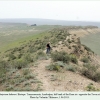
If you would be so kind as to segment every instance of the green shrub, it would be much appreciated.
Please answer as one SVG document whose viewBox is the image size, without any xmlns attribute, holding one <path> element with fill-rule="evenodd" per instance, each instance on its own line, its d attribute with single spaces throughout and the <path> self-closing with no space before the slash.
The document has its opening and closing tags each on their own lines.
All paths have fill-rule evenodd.
<svg viewBox="0 0 100 100">
<path fill-rule="evenodd" d="M 13 66 L 17 69 L 20 69 L 26 67 L 28 63 L 28 62 L 22 59 L 19 59 L 15 61 L 14 61 L 13 65 L 14 64 Z"/>
<path fill-rule="evenodd" d="M 83 45 L 85 50 L 89 51 L 93 53 L 94 53 L 90 48 L 85 45 Z"/>
<path fill-rule="evenodd" d="M 56 64 L 52 64 L 50 65 L 49 65 L 45 67 L 46 69 L 51 71 L 54 70 L 59 71 L 60 70 L 60 66 L 59 66 Z"/>
<path fill-rule="evenodd" d="M 18 55 L 18 59 L 20 59 L 21 58 L 23 54 L 21 53 L 19 54 Z"/>
<path fill-rule="evenodd" d="M 0 67 L 5 68 L 7 67 L 8 63 L 5 61 L 0 61 Z"/>
<path fill-rule="evenodd" d="M 90 83 L 86 88 L 87 91 L 100 91 L 100 90 L 95 88 L 93 85 L 93 84 Z"/>
<path fill-rule="evenodd" d="M 76 56 L 74 55 L 70 55 L 70 59 L 72 63 L 77 64 L 78 64 L 78 61 Z"/>
<path fill-rule="evenodd" d="M 71 65 L 67 65 L 66 68 L 66 70 L 74 72 L 76 72 L 76 67 Z"/>
<path fill-rule="evenodd" d="M 37 52 L 37 55 L 41 55 L 44 56 L 45 55 L 43 51 L 42 52 L 41 50 Z"/>
<path fill-rule="evenodd" d="M 86 87 L 87 91 L 95 91 L 95 87 L 91 86 L 93 85 L 89 85 Z"/>
<path fill-rule="evenodd" d="M 12 54 L 9 54 L 9 60 L 13 60 L 17 58 Z"/>
<path fill-rule="evenodd" d="M 28 69 L 23 69 L 22 71 L 23 75 L 27 75 L 30 74 L 30 70 Z"/>
<path fill-rule="evenodd" d="M 98 67 L 97 66 L 89 65 L 91 64 L 86 64 L 82 70 L 81 73 L 88 78 L 93 80 L 96 81 L 100 81 L 100 72 L 97 72 Z"/>
<path fill-rule="evenodd" d="M 62 61 L 58 61 L 54 63 L 61 67 L 65 67 L 67 65 Z"/>
<path fill-rule="evenodd" d="M 54 62 L 55 60 L 55 62 L 58 61 L 63 61 L 65 63 L 69 63 L 70 59 L 70 57 L 66 52 L 62 51 L 60 52 L 55 52 L 51 54 L 51 56 Z"/>
<path fill-rule="evenodd" d="M 6 91 L 13 91 L 14 87 L 12 86 L 8 86 L 10 87 L 6 88 Z"/>
<path fill-rule="evenodd" d="M 36 48 L 32 47 L 30 47 L 28 51 L 29 52 L 31 53 L 36 52 Z"/>
<path fill-rule="evenodd" d="M 61 35 L 56 37 L 61 40 L 65 40 L 66 37 L 65 37 Z"/>
<path fill-rule="evenodd" d="M 72 42 L 75 42 L 75 40 L 72 40 Z"/>
<path fill-rule="evenodd" d="M 75 45 L 72 46 L 75 48 L 74 52 L 78 52 L 79 48 Z"/>
<path fill-rule="evenodd" d="M 89 47 L 85 46 L 84 47 L 87 51 L 91 51 L 91 49 Z"/>
<path fill-rule="evenodd" d="M 70 46 L 67 48 L 71 49 L 71 46 Z"/>
<path fill-rule="evenodd" d="M 99 82 L 100 82 L 100 72 L 96 72 L 93 78 L 94 81 Z"/>
<path fill-rule="evenodd" d="M 87 63 L 89 62 L 89 59 L 86 57 L 85 57 L 81 59 L 82 62 Z"/>
<path fill-rule="evenodd" d="M 35 58 L 38 59 L 47 59 L 47 58 L 46 54 L 42 51 L 40 51 L 42 50 L 38 51 Z"/>
<path fill-rule="evenodd" d="M 28 79 L 34 79 L 35 77 L 33 75 L 29 74 L 27 75 L 25 75 L 25 79 L 26 79 L 30 80 Z"/>
<path fill-rule="evenodd" d="M 69 38 L 68 41 L 67 39 L 68 43 L 72 43 L 72 42 Z"/>
<path fill-rule="evenodd" d="M 4 74 L 8 71 L 7 70 L 8 63 L 4 61 L 1 61 L 0 64 L 0 78 L 2 78 L 6 76 L 6 74 Z"/>
<path fill-rule="evenodd" d="M 90 63 L 86 63 L 85 65 L 84 63 L 84 67 L 88 69 L 89 70 L 94 71 L 92 72 L 96 72 L 98 68 L 98 66 L 92 65 Z"/>
<path fill-rule="evenodd" d="M 24 60 L 30 63 L 31 62 L 33 62 L 33 59 L 30 54 L 26 54 L 25 56 L 24 54 Z"/>
</svg>

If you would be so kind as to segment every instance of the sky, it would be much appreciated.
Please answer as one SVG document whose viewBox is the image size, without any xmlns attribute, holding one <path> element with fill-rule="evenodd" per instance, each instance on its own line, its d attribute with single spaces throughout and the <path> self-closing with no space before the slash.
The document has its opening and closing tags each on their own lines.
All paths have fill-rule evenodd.
<svg viewBox="0 0 100 100">
<path fill-rule="evenodd" d="M 57 1 L 37 1 L 28 0 L 24 1 L 0 1 L 0 19 L 5 18 L 38 18 L 49 19 L 64 20 L 81 21 L 100 21 L 100 1 L 70 1 L 69 0 L 65 1 L 63 0 L 62 2 L 61 0 Z"/>
</svg>

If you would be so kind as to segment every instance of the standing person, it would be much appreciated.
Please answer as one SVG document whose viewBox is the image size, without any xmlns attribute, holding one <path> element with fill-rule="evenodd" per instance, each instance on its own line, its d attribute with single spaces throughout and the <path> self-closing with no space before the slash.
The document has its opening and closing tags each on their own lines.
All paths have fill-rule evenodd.
<svg viewBox="0 0 100 100">
<path fill-rule="evenodd" d="M 51 46 L 50 48 L 50 42 L 48 42 L 46 46 L 47 48 L 46 54 L 50 53 Z"/>
</svg>

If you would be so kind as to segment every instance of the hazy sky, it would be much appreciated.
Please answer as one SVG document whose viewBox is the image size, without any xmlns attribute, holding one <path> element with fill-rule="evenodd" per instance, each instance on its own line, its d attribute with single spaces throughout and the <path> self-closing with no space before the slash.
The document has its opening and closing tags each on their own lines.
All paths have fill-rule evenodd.
<svg viewBox="0 0 100 100">
<path fill-rule="evenodd" d="M 67 20 L 84 21 L 100 21 L 100 1 L 30 1 L 26 0 L 28 1 L 0 1 L 0 18 L 39 18 L 54 19 Z"/>
</svg>

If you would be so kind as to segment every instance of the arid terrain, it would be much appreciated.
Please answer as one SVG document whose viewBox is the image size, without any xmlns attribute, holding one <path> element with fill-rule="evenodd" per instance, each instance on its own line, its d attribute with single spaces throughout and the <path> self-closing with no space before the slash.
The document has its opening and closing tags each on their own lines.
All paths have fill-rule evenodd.
<svg viewBox="0 0 100 100">
<path fill-rule="evenodd" d="M 56 28 L 50 29 L 49 30 L 39 35 L 32 39 L 32 38 L 17 47 L 17 46 L 3 52 L 1 52 L 0 61 L 1 74 L 0 75 L 0 91 L 100 91 L 100 57 L 95 52 L 85 45 L 82 44 L 80 38 L 85 38 L 83 37 L 88 36 L 91 34 L 100 34 L 100 30 L 98 27 L 92 26 L 81 27 L 77 26 L 66 26 L 60 27 Z M 51 47 L 52 49 L 50 54 L 46 54 L 46 46 L 47 42 L 51 42 Z"/>
</svg>

